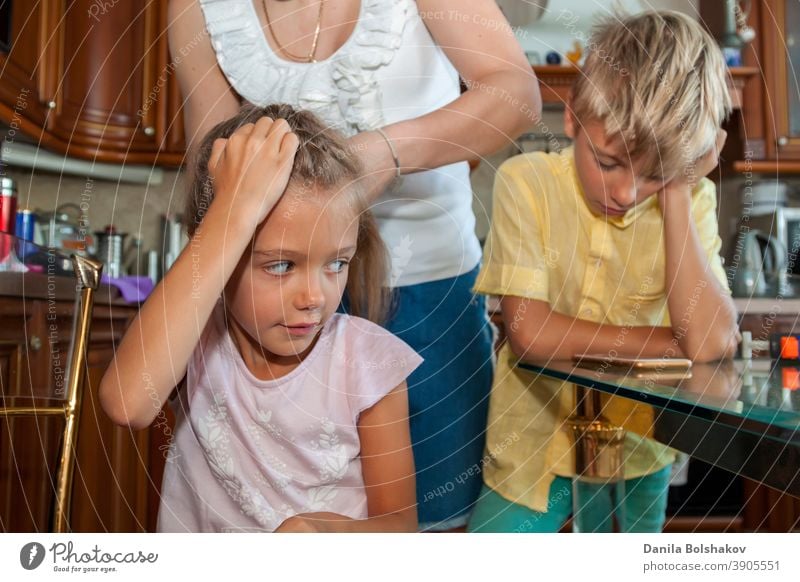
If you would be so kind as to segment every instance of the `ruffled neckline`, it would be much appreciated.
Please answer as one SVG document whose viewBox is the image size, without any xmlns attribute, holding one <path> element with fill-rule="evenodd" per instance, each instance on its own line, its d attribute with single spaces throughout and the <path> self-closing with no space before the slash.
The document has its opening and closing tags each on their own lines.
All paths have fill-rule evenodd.
<svg viewBox="0 0 800 582">
<path fill-rule="evenodd" d="M 259 105 L 282 101 L 313 111 L 348 135 L 384 126 L 382 100 L 376 70 L 391 63 L 400 47 L 410 12 L 412 0 L 361 0 L 359 19 L 347 40 L 327 59 L 312 63 L 293 62 L 277 55 L 267 41 L 251 0 L 200 0 L 209 34 L 221 68 L 236 92 L 249 101 Z"/>
</svg>

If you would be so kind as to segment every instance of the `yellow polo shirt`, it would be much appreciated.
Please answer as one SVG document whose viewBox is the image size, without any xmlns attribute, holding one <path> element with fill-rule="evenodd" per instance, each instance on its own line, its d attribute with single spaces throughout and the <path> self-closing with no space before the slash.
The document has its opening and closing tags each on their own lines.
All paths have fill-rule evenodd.
<svg viewBox="0 0 800 582">
<path fill-rule="evenodd" d="M 572 147 L 559 154 L 529 153 L 510 158 L 499 169 L 495 178 L 492 223 L 475 289 L 484 294 L 516 296 L 548 302 L 553 310 L 566 315 L 600 323 L 624 326 L 669 325 L 665 279 L 664 224 L 656 195 L 619 217 L 595 216 L 587 205 L 576 173 Z M 507 499 L 538 511 L 547 511 L 549 486 L 556 475 L 571 476 L 574 472 L 571 438 L 563 421 L 573 413 L 573 385 L 542 377 L 515 367 L 517 359 L 506 342 L 499 354 L 490 402 L 484 475 L 485 483 Z M 674 450 L 639 434 L 652 435 L 654 409 L 622 398 L 603 395 L 603 413 L 611 422 L 628 429 L 624 447 L 626 479 L 651 474 L 674 462 Z M 719 252 L 715 186 L 704 178 L 693 192 L 692 211 L 699 237 L 718 280 L 727 290 L 727 282 Z"/>
</svg>

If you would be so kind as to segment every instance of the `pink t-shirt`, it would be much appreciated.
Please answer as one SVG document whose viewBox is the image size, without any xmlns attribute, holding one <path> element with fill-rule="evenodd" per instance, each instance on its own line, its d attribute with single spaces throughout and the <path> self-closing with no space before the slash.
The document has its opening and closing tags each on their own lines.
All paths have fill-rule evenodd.
<svg viewBox="0 0 800 582">
<path fill-rule="evenodd" d="M 316 345 L 303 362 L 286 376 L 270 381 L 258 380 L 247 368 L 226 329 L 223 309 L 216 307 L 188 364 L 185 392 L 172 403 L 176 413 L 176 425 L 166 463 L 158 521 L 158 532 L 272 531 L 287 518 L 300 513 L 327 511 L 359 519 L 369 517 L 359 455 L 360 447 L 357 423 L 360 413 L 374 405 L 418 367 L 422 360 L 408 345 L 384 329 L 364 319 L 336 314 L 327 322 Z"/>
</svg>

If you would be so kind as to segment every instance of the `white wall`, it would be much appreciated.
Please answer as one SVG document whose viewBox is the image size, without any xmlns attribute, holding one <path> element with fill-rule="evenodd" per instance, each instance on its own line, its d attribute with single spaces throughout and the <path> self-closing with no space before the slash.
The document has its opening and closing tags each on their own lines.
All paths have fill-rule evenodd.
<svg viewBox="0 0 800 582">
<path fill-rule="evenodd" d="M 698 17 L 699 0 L 615 0 L 611 1 L 595 0 L 546 0 L 546 7 L 540 19 L 532 24 L 519 25 L 520 21 L 510 22 L 524 51 L 537 51 L 543 59 L 548 51 L 556 51 L 563 55 L 567 51 L 572 49 L 573 41 L 577 39 L 585 46 L 589 36 L 591 27 L 597 16 L 612 14 L 616 10 L 621 10 L 627 13 L 636 13 L 645 10 L 677 10 Z M 498 3 L 511 19 L 524 18 L 525 6 L 544 4 L 544 0 L 499 0 Z"/>
</svg>

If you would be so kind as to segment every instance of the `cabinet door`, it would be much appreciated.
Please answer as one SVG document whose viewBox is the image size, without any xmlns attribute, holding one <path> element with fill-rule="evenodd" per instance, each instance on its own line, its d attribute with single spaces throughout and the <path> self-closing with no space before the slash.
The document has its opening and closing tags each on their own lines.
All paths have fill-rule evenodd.
<svg viewBox="0 0 800 582">
<path fill-rule="evenodd" d="M 56 99 L 56 114 L 47 130 L 68 145 L 69 153 L 77 156 L 115 162 L 142 163 L 152 162 L 158 144 L 150 110 L 146 106 L 148 97 L 156 83 L 157 52 L 154 47 L 160 7 L 158 2 L 142 0 L 119 0 L 115 2 L 98 2 L 94 0 L 73 0 L 65 7 L 58 33 L 64 48 L 60 74 L 60 84 Z"/>
<path fill-rule="evenodd" d="M 2 0 L 0 11 L 0 118 L 16 132 L 24 133 L 41 146 L 73 157 L 106 162 L 177 166 L 182 162 L 184 150 L 182 103 L 167 46 L 167 2 L 160 0 L 116 0 L 112 3 L 93 0 Z"/>
<path fill-rule="evenodd" d="M 55 0 L 40 0 L 35 2 L 24 0 L 9 0 L 2 3 L 2 41 L 0 45 L 0 70 L 2 74 L 0 85 L 0 107 L 4 121 L 16 131 L 20 130 L 35 133 L 31 128 L 44 126 L 55 91 L 57 75 L 58 42 L 47 32 L 55 29 L 59 3 Z"/>
<path fill-rule="evenodd" d="M 769 100 L 765 104 L 765 112 L 770 135 L 767 138 L 768 156 L 779 159 L 800 160 L 800 83 L 796 74 L 800 67 L 800 3 L 796 0 L 766 0 L 765 9 L 762 13 L 763 24 L 761 32 L 764 49 L 764 71 Z"/>
<path fill-rule="evenodd" d="M 0 297 L 0 405 L 7 406 L 45 405 L 54 403 L 45 397 L 57 390 L 64 375 L 55 376 L 54 371 L 63 366 L 62 355 L 68 351 L 69 333 L 72 323 L 71 309 L 50 313 L 43 302 L 24 303 L 18 300 Z M 53 495 L 52 478 L 58 456 L 60 438 L 63 431 L 63 419 L 56 417 L 20 417 L 0 419 L 0 531 L 48 531 Z"/>
<path fill-rule="evenodd" d="M 150 442 L 150 431 L 134 431 L 113 425 L 103 412 L 97 396 L 99 383 L 113 356 L 114 349 L 136 312 L 135 307 L 95 305 L 86 363 L 87 371 L 80 414 L 70 525 L 75 532 L 139 532 L 155 522 L 155 514 L 148 516 L 148 502 L 156 485 L 148 479 Z M 58 301 L 26 301 L 0 297 L 0 405 L 52 404 L 43 396 L 59 388 L 59 363 L 68 350 L 74 314 L 74 303 Z M 0 419 L 0 532 L 47 531 L 54 497 L 53 482 L 65 421 L 59 416 Z"/>
<path fill-rule="evenodd" d="M 72 0 L 66 8 L 59 32 L 64 49 L 60 72 L 61 85 L 55 101 L 57 110 L 47 131 L 66 144 L 66 151 L 72 156 L 118 163 L 179 166 L 183 156 L 183 125 L 179 109 L 181 102 L 173 76 L 174 68 L 169 61 L 167 41 L 167 3 L 160 0 L 117 0 L 113 2 L 99 2 L 95 0 Z"/>
</svg>

